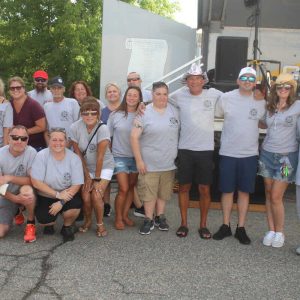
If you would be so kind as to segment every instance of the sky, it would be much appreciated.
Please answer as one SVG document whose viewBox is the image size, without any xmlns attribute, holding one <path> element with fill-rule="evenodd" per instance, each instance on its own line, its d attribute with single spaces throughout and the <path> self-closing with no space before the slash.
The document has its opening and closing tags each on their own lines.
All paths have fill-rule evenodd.
<svg viewBox="0 0 300 300">
<path fill-rule="evenodd" d="M 176 0 L 179 2 L 181 9 L 175 16 L 175 20 L 178 22 L 182 23 L 193 28 L 196 28 L 197 26 L 197 0 Z"/>
</svg>

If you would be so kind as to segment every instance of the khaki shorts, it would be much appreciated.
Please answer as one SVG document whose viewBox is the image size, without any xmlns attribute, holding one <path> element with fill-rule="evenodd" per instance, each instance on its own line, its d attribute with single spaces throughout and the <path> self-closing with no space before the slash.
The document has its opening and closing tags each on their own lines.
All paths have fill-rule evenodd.
<svg viewBox="0 0 300 300">
<path fill-rule="evenodd" d="M 144 175 L 139 174 L 137 187 L 138 189 L 138 193 L 140 198 L 143 202 L 152 201 L 159 199 L 167 201 L 171 198 L 173 191 L 173 187 L 175 174 L 175 170 L 171 170 L 172 171 L 149 172 Z"/>
</svg>

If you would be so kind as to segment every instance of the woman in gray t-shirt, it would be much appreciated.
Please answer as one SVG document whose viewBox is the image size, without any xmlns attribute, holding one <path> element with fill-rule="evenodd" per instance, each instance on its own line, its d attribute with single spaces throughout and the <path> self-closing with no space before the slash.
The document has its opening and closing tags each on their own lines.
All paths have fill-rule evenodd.
<svg viewBox="0 0 300 300">
<path fill-rule="evenodd" d="M 83 166 L 85 183 L 82 189 L 83 209 L 85 219 L 84 220 L 84 225 L 78 229 L 82 232 L 86 232 L 91 227 L 92 217 L 92 209 L 94 209 L 97 223 L 97 228 L 96 232 L 97 236 L 102 237 L 106 236 L 107 232 L 103 223 L 103 199 L 104 193 L 113 175 L 114 163 L 112 154 L 109 148 L 110 142 L 110 135 L 107 126 L 101 122 L 99 124 L 100 116 L 100 106 L 97 100 L 93 97 L 87 97 L 80 109 L 81 119 L 71 125 L 71 138 L 73 147 L 76 154 L 81 158 Z"/>
<path fill-rule="evenodd" d="M 131 206 L 134 195 L 134 190 L 137 180 L 138 174 L 135 161 L 130 142 L 130 137 L 133 121 L 136 115 L 136 111 L 139 104 L 142 100 L 142 93 L 139 87 L 129 87 L 125 92 L 123 101 L 117 110 L 111 113 L 108 121 L 108 125 L 112 139 L 112 150 L 115 162 L 114 175 L 115 173 L 119 186 L 118 193 L 115 200 L 115 228 L 119 230 L 124 229 L 125 225 L 133 227 L 134 223 L 128 216 L 129 210 Z"/>
<path fill-rule="evenodd" d="M 300 101 L 295 101 L 296 83 L 291 74 L 283 73 L 278 76 L 274 85 L 271 89 L 270 97 L 267 102 L 267 112 L 265 120 L 267 128 L 267 133 L 262 145 L 259 160 L 259 170 L 258 174 L 264 177 L 264 181 L 266 194 L 266 202 L 267 218 L 269 230 L 265 235 L 263 241 L 263 245 L 278 248 L 283 246 L 285 241 L 284 232 L 284 212 L 283 197 L 289 183 L 295 181 L 295 175 L 297 166 L 298 154 L 298 143 L 296 139 L 297 118 L 300 116 Z"/>
</svg>

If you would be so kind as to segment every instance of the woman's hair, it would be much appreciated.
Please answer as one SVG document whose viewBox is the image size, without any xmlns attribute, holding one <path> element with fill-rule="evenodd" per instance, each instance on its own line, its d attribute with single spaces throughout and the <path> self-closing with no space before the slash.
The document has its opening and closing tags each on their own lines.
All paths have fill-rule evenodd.
<svg viewBox="0 0 300 300">
<path fill-rule="evenodd" d="M 275 113 L 277 109 L 277 105 L 279 102 L 279 98 L 277 94 L 276 88 L 278 84 L 274 84 L 271 88 L 269 97 L 268 97 L 266 106 L 267 110 L 268 111 L 272 114 L 274 114 Z M 296 98 L 296 92 L 293 85 L 291 85 L 291 87 L 289 95 L 287 101 L 286 100 L 287 108 L 288 108 L 295 102 Z"/>
<path fill-rule="evenodd" d="M 127 95 L 130 90 L 136 90 L 138 92 L 139 96 L 139 101 L 136 106 L 135 110 L 137 110 L 139 103 L 143 101 L 143 96 L 140 88 L 136 86 L 131 86 L 133 87 L 128 87 L 123 97 L 123 99 L 120 105 L 117 109 L 116 112 L 118 111 L 122 111 L 124 112 L 126 117 L 128 116 L 128 109 L 127 100 L 126 102 Z"/>
<path fill-rule="evenodd" d="M 105 98 L 107 97 L 107 93 L 109 88 L 111 87 L 115 87 L 118 91 L 119 93 L 119 97 L 121 97 L 121 90 L 119 86 L 117 84 L 113 83 L 108 83 L 105 87 Z"/>
<path fill-rule="evenodd" d="M 0 77 L 0 96 L 6 97 L 5 96 L 5 86 L 3 81 Z"/>
<path fill-rule="evenodd" d="M 73 98 L 75 98 L 74 92 L 77 84 L 82 84 L 84 87 L 86 91 L 87 95 L 88 96 L 92 96 L 92 92 L 90 86 L 84 81 L 81 80 L 73 82 L 69 90 L 69 96 Z"/>
<path fill-rule="evenodd" d="M 152 91 L 154 92 L 156 89 L 161 88 L 166 88 L 167 91 L 169 91 L 168 85 L 164 82 L 160 81 L 158 82 L 154 82 L 152 85 Z"/>
<path fill-rule="evenodd" d="M 25 83 L 23 79 L 21 77 L 15 76 L 10 78 L 9 77 L 8 83 L 8 87 L 10 87 L 11 83 L 15 81 L 20 83 L 22 86 L 23 87 L 25 87 Z"/>
<path fill-rule="evenodd" d="M 54 133 L 63 133 L 65 138 L 65 140 L 67 140 L 67 136 L 65 128 L 59 127 L 53 127 L 49 130 L 48 135 L 50 139 L 52 137 L 50 136 Z"/>
<path fill-rule="evenodd" d="M 81 112 L 90 111 L 97 111 L 100 116 L 100 105 L 96 98 L 92 97 L 93 96 L 89 96 L 84 99 L 83 103 L 80 108 L 80 114 Z"/>
</svg>

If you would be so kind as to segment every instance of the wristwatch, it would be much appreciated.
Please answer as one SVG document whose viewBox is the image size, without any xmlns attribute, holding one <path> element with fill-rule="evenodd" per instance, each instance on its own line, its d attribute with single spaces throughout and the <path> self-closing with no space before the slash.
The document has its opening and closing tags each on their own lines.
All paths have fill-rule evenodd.
<svg viewBox="0 0 300 300">
<path fill-rule="evenodd" d="M 101 178 L 94 178 L 93 180 L 97 182 L 101 181 Z"/>
<path fill-rule="evenodd" d="M 66 202 L 64 200 L 60 199 L 59 201 L 62 206 L 64 206 L 64 205 Z"/>
</svg>

